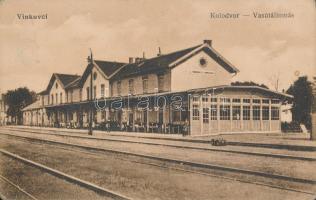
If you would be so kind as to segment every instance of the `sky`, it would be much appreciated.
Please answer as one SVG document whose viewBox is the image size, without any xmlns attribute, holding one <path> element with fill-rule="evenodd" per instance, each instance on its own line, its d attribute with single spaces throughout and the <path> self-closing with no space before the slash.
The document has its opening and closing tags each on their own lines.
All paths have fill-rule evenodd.
<svg viewBox="0 0 316 200">
<path fill-rule="evenodd" d="M 127 0 L 57 0 L 53 1 L 45 0 L 38 1 L 32 0 L 0 0 L 0 91 L 4 92 L 9 89 L 25 86 L 37 92 L 45 89 L 53 72 L 58 73 L 82 74 L 87 64 L 87 57 L 91 47 L 95 59 L 114 61 L 128 62 L 128 57 L 142 57 L 144 51 L 147 58 L 157 55 L 159 46 L 163 54 L 201 44 L 204 39 L 212 39 L 212 46 L 223 56 L 241 71 L 234 77 L 232 81 L 252 81 L 269 86 L 271 89 L 275 89 L 275 81 L 279 80 L 279 91 L 288 88 L 290 84 L 300 76 L 316 76 L 316 9 L 314 0 L 252 0 L 248 1 L 238 0 Z M 253 17 L 253 12 L 290 12 L 294 14 L 294 18 L 272 19 L 257 19 Z M 239 13 L 246 16 L 235 19 L 210 19 L 210 12 L 221 13 Z M 20 20 L 16 14 L 47 14 L 47 20 Z"/>
</svg>

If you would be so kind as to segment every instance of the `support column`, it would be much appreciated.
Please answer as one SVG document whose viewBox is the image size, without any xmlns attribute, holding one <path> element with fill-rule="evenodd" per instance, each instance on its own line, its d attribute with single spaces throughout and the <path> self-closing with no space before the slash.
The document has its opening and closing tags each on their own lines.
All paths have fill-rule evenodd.
<svg viewBox="0 0 316 200">
<path fill-rule="evenodd" d="M 173 123 L 172 118 L 172 113 L 170 103 L 169 104 L 169 114 L 168 112 L 169 116 L 169 126 L 170 124 L 169 129 L 169 135 L 171 133 L 172 123 Z"/>
<path fill-rule="evenodd" d="M 216 104 L 217 108 L 217 124 L 218 134 L 220 131 L 220 127 L 221 129 L 220 124 L 220 98 L 215 97 L 217 98 Z"/>
<path fill-rule="evenodd" d="M 232 133 L 233 129 L 232 131 L 233 118 L 232 120 L 233 116 L 233 112 L 232 114 L 233 110 L 232 103 L 232 98 L 228 98 L 230 99 L 230 130 Z"/>
<path fill-rule="evenodd" d="M 240 101 L 240 124 L 241 122 L 240 126 L 242 132 L 244 128 L 243 119 L 243 98 L 241 98 Z"/>
<path fill-rule="evenodd" d="M 199 95 L 199 111 L 200 115 L 199 113 L 200 127 L 200 134 L 203 134 L 204 133 L 203 120 L 203 105 L 202 96 L 204 95 Z"/>
<path fill-rule="evenodd" d="M 211 104 L 211 99 L 209 95 L 207 96 L 208 102 L 207 100 L 208 115 L 208 134 L 212 133 L 211 120 L 211 106 L 212 102 Z"/>
<path fill-rule="evenodd" d="M 146 132 L 149 132 L 149 115 L 148 108 L 146 108 Z"/>
<path fill-rule="evenodd" d="M 260 130 L 263 131 L 263 110 L 262 103 L 262 99 L 260 99 Z"/>
<path fill-rule="evenodd" d="M 187 131 L 188 129 L 188 133 L 186 134 L 191 135 L 191 119 L 192 121 L 191 114 L 192 113 L 191 108 L 192 108 L 190 96 L 188 96 L 188 102 L 187 113 L 188 118 L 189 117 L 188 121 L 188 125 L 187 123 L 188 127 Z"/>
<path fill-rule="evenodd" d="M 253 131 L 254 130 L 253 123 L 253 99 L 251 96 L 250 101 L 250 130 Z"/>
<path fill-rule="evenodd" d="M 133 109 L 132 107 L 133 117 L 133 125 L 132 130 L 135 131 L 135 120 L 136 116 L 137 108 L 135 110 L 135 106 Z"/>
<path fill-rule="evenodd" d="M 271 107 L 272 109 L 271 103 L 271 99 L 269 99 L 269 131 L 272 131 L 272 123 L 271 125 L 272 119 L 271 121 L 272 115 L 272 114 L 271 110 L 272 112 Z"/>
<path fill-rule="evenodd" d="M 189 131 L 190 135 L 192 135 L 192 126 L 191 126 L 193 118 L 193 107 L 191 95 L 190 94 L 188 95 L 189 105 L 188 103 L 189 107 L 188 109 L 190 109 L 189 114 L 189 124 L 190 122 Z"/>
</svg>

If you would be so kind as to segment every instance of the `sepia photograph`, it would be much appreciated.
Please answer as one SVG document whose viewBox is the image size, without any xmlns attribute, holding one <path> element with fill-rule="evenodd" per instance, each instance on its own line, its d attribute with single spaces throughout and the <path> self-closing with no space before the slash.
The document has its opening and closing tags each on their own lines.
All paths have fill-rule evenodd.
<svg viewBox="0 0 316 200">
<path fill-rule="evenodd" d="M 316 0 L 247 0 L 135 0 L 0 0 L 0 200 L 99 200 L 103 199 L 152 200 L 316 200 Z"/>
</svg>

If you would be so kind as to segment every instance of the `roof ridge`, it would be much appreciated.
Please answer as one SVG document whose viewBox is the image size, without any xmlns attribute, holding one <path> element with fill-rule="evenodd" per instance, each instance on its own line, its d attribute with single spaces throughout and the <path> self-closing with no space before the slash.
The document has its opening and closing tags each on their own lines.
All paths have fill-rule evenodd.
<svg viewBox="0 0 316 200">
<path fill-rule="evenodd" d="M 78 76 L 77 78 L 66 85 L 65 84 L 65 88 L 72 86 L 75 82 L 76 84 L 76 81 L 79 81 L 82 77 L 83 76 Z"/>
<path fill-rule="evenodd" d="M 186 51 L 191 49 L 192 50 L 193 50 L 203 45 L 204 44 L 198 44 L 200 45 L 196 45 L 188 48 L 182 49 L 167 53 L 168 54 L 162 54 L 159 56 L 157 56 L 146 59 L 144 60 L 149 60 L 151 59 L 158 58 L 171 55 L 172 54 Z"/>
<path fill-rule="evenodd" d="M 58 75 L 63 75 L 76 76 L 81 76 L 77 74 L 72 74 L 58 73 L 52 73 Z"/>
<path fill-rule="evenodd" d="M 94 61 L 106 62 L 111 63 L 125 64 L 128 64 L 125 62 L 116 61 L 112 61 L 102 60 L 94 59 Z"/>
</svg>

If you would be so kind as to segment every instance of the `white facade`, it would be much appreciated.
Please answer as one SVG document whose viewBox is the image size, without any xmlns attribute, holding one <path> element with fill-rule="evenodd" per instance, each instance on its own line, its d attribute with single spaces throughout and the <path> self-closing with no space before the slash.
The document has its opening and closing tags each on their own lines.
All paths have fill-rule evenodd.
<svg viewBox="0 0 316 200">
<path fill-rule="evenodd" d="M 92 70 L 92 76 L 93 80 L 92 83 L 93 95 L 93 99 L 98 98 L 98 99 L 104 97 L 109 97 L 109 81 L 105 74 L 95 66 L 97 64 L 94 64 L 94 66 Z M 90 72 L 85 81 L 82 88 L 82 99 L 84 100 L 88 100 L 87 92 L 89 87 L 89 91 L 90 93 L 90 88 L 91 72 Z M 96 90 L 96 91 L 93 90 L 97 89 Z"/>
<path fill-rule="evenodd" d="M 50 100 L 50 104 L 61 104 L 66 102 L 66 95 L 65 90 L 59 80 L 56 78 L 48 94 L 49 94 Z"/>
<path fill-rule="evenodd" d="M 182 91 L 190 89 L 209 87 L 225 85 L 229 85 L 231 81 L 232 75 L 220 65 L 215 61 L 207 54 L 202 51 L 175 67 L 171 71 L 171 91 Z M 204 59 L 206 63 L 203 65 L 201 65 L 201 59 Z"/>
</svg>

